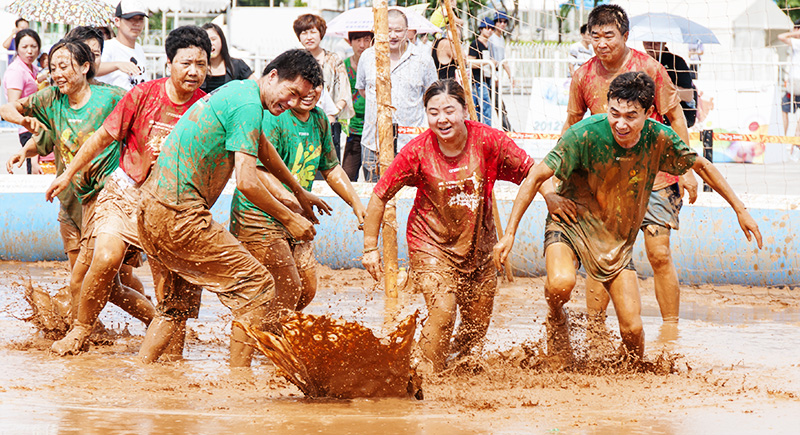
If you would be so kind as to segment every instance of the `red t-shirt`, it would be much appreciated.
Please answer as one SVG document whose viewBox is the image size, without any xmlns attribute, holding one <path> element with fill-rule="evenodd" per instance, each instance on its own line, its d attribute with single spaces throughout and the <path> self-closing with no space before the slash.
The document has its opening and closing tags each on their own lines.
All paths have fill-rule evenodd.
<svg viewBox="0 0 800 435">
<path fill-rule="evenodd" d="M 205 95 L 204 91 L 197 89 L 188 102 L 179 105 L 172 102 L 166 92 L 168 77 L 139 84 L 127 93 L 104 122 L 103 126 L 114 139 L 124 143 L 121 150 L 120 167 L 135 181 L 140 184 L 147 178 L 154 159 L 153 149 L 158 149 L 179 119 L 198 99 Z"/>
<path fill-rule="evenodd" d="M 607 71 L 598 57 L 593 57 L 574 72 L 571 84 L 567 112 L 572 115 L 583 116 L 588 109 L 592 115 L 608 112 L 608 106 L 607 95 L 610 84 L 617 76 L 627 72 L 642 71 L 649 75 L 654 81 L 656 86 L 654 103 L 655 109 L 651 117 L 657 121 L 663 122 L 665 114 L 680 104 L 677 88 L 671 80 L 664 66 L 647 54 L 634 49 L 630 49 L 630 56 L 623 66 L 614 74 Z M 678 177 L 663 172 L 658 174 L 654 186 L 654 190 L 659 190 L 678 181 Z"/>
<path fill-rule="evenodd" d="M 471 273 L 486 260 L 497 240 L 491 205 L 492 190 L 496 180 L 505 180 L 519 184 L 524 180 L 534 161 L 503 132 L 473 121 L 466 121 L 468 136 L 465 148 L 459 156 L 447 157 L 441 151 L 434 133 L 428 130 L 403 147 L 375 187 L 373 192 L 384 201 L 390 199 L 405 185 L 418 188 L 407 225 L 407 240 L 410 254 L 423 253 L 442 261 L 443 266 L 454 267 L 465 273 Z"/>
</svg>

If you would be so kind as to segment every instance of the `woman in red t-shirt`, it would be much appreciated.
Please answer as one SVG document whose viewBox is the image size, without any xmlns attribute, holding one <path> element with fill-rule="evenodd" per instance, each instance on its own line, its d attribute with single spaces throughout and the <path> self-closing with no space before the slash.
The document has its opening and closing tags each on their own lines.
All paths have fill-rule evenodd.
<svg viewBox="0 0 800 435">
<path fill-rule="evenodd" d="M 404 146 L 375 187 L 368 207 L 365 225 L 363 265 L 376 280 L 382 272 L 378 243 L 378 235 L 386 203 L 404 186 L 417 187 L 416 197 L 408 219 L 407 230 L 411 276 L 414 284 L 424 295 L 428 311 L 419 343 L 422 356 L 419 368 L 424 371 L 441 372 L 450 353 L 462 354 L 468 351 L 485 336 L 490 320 L 497 283 L 497 272 L 491 262 L 493 246 L 497 239 L 492 215 L 491 196 L 495 180 L 507 180 L 518 184 L 523 181 L 534 161 L 503 132 L 467 119 L 464 89 L 455 81 L 447 78 L 428 87 L 423 97 L 430 129 Z M 461 323 L 451 346 L 451 339 L 458 308 L 461 314 Z"/>
</svg>

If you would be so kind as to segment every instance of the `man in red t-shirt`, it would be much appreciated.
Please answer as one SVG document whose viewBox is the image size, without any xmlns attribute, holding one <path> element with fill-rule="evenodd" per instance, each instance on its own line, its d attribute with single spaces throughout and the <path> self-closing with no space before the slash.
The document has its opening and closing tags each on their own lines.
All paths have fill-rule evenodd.
<svg viewBox="0 0 800 435">
<path fill-rule="evenodd" d="M 190 106 L 206 93 L 198 88 L 204 82 L 210 57 L 211 43 L 206 32 L 195 26 L 184 26 L 170 32 L 165 42 L 170 76 L 138 85 L 126 94 L 100 128 L 84 145 L 64 173 L 55 180 L 46 192 L 50 201 L 67 186 L 74 175 L 85 166 L 102 150 L 109 146 L 116 146 L 115 141 L 122 143 L 120 166 L 106 181 L 105 186 L 98 196 L 96 208 L 96 237 L 94 255 L 89 269 L 83 282 L 77 320 L 66 337 L 52 344 L 52 352 L 62 355 L 80 352 L 98 316 L 110 297 L 111 284 L 128 249 L 140 249 L 136 212 L 139 200 L 139 188 L 147 177 L 164 140 L 177 122 Z M 195 288 L 186 297 L 196 308 L 192 314 L 197 314 L 201 289 Z M 173 340 L 172 354 L 179 356 L 182 352 L 183 334 Z M 158 272 L 154 270 L 155 280 L 159 279 Z"/>
<path fill-rule="evenodd" d="M 591 35 L 595 56 L 575 71 L 571 82 L 567 118 L 562 134 L 572 125 L 582 120 L 587 110 L 593 115 L 608 112 L 607 93 L 612 80 L 623 73 L 643 70 L 654 80 L 656 88 L 653 118 L 658 121 L 668 120 L 672 128 L 686 144 L 690 143 L 685 119 L 675 85 L 671 81 L 664 67 L 645 53 L 627 47 L 629 23 L 627 15 L 623 9 L 616 5 L 602 5 L 593 9 L 588 18 L 588 28 Z M 677 322 L 679 311 L 679 286 L 676 271 L 672 262 L 670 246 L 670 229 L 678 230 L 678 215 L 681 207 L 683 188 L 688 191 L 690 204 L 697 198 L 697 182 L 691 170 L 680 178 L 660 171 L 656 177 L 647 212 L 641 228 L 644 234 L 646 252 L 654 272 L 655 290 L 664 322 Z M 603 317 L 610 299 L 600 283 L 588 278 L 586 283 L 587 291 L 587 307 L 590 313 Z"/>
</svg>

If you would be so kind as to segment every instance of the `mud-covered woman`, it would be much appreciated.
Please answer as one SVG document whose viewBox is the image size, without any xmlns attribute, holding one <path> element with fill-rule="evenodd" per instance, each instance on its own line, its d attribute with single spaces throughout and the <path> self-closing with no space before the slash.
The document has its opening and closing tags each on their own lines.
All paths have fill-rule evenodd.
<svg viewBox="0 0 800 435">
<path fill-rule="evenodd" d="M 497 238 L 492 216 L 491 195 L 496 180 L 506 180 L 518 184 L 524 180 L 534 161 L 503 132 L 468 119 L 464 89 L 456 81 L 449 79 L 436 82 L 427 89 L 423 98 L 430 129 L 413 140 L 401 150 L 375 187 L 368 206 L 365 224 L 363 265 L 377 281 L 383 271 L 377 242 L 386 203 L 404 186 L 417 187 L 416 197 L 407 222 L 407 238 L 412 283 L 424 296 L 428 312 L 418 345 L 420 358 L 418 369 L 424 372 L 439 372 L 445 367 L 448 356 L 468 353 L 485 335 L 490 322 L 497 285 L 497 271 L 492 264 L 492 248 Z M 457 309 L 462 320 L 453 338 Z"/>
</svg>

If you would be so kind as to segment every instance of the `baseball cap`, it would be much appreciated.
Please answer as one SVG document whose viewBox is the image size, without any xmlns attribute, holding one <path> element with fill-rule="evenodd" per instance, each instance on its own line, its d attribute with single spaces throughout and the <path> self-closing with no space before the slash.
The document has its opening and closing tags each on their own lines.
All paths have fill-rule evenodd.
<svg viewBox="0 0 800 435">
<path fill-rule="evenodd" d="M 130 19 L 136 16 L 148 16 L 146 10 L 147 10 L 141 2 L 137 0 L 122 0 L 117 6 L 115 12 L 115 17 L 126 19 Z"/>
<path fill-rule="evenodd" d="M 508 22 L 510 22 L 510 19 L 506 12 L 502 11 L 497 11 L 495 17 L 495 22 L 496 22 L 500 20 L 504 20 Z"/>
<path fill-rule="evenodd" d="M 494 26 L 494 21 L 489 18 L 485 18 L 480 21 L 480 22 L 478 26 L 478 29 L 487 28 L 493 28 Z"/>
</svg>

